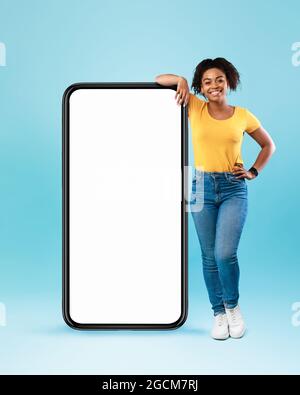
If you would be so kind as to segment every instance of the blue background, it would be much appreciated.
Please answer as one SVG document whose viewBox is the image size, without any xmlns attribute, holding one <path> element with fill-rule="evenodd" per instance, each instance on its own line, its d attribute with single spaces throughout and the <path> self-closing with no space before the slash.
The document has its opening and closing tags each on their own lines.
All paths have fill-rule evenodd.
<svg viewBox="0 0 300 395">
<path fill-rule="evenodd" d="M 299 185 L 299 92 L 300 68 L 292 64 L 292 44 L 300 40 L 299 22 L 300 6 L 299 1 L 194 1 L 102 1 L 54 0 L 45 2 L 0 0 L 0 41 L 6 45 L 6 66 L 0 68 L 1 164 L 0 301 L 6 305 L 7 325 L 0 328 L 0 373 L 13 373 L 177 374 L 228 373 L 299 373 L 300 326 L 292 326 L 292 304 L 300 300 L 299 278 L 300 274 L 298 247 L 300 190 Z M 212 315 L 202 276 L 200 250 L 193 223 L 189 216 L 189 316 L 184 326 L 175 331 L 125 331 L 82 333 L 68 328 L 61 317 L 61 98 L 66 87 L 75 82 L 87 81 L 100 82 L 153 82 L 156 75 L 164 73 L 184 75 L 191 85 L 194 68 L 203 58 L 223 56 L 232 62 L 240 72 L 242 84 L 238 91 L 229 95 L 229 103 L 247 107 L 258 117 L 275 142 L 278 149 L 258 178 L 248 182 L 249 198 L 249 211 L 239 247 L 241 305 L 248 327 L 246 337 L 218 342 L 209 337 Z M 245 133 L 243 156 L 246 167 L 252 166 L 260 147 Z"/>
</svg>

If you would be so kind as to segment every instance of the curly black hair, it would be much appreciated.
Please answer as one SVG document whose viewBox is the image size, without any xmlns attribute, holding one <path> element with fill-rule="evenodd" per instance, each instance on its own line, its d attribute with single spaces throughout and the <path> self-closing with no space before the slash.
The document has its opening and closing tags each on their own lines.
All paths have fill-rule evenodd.
<svg viewBox="0 0 300 395">
<path fill-rule="evenodd" d="M 214 59 L 205 59 L 198 64 L 194 72 L 194 75 L 191 87 L 195 94 L 200 94 L 202 95 L 201 91 L 201 87 L 202 79 L 204 72 L 211 68 L 217 68 L 221 70 L 225 73 L 228 85 L 231 90 L 235 91 L 237 87 L 240 82 L 240 77 L 239 73 L 232 63 L 231 63 L 224 58 L 219 57 Z"/>
</svg>

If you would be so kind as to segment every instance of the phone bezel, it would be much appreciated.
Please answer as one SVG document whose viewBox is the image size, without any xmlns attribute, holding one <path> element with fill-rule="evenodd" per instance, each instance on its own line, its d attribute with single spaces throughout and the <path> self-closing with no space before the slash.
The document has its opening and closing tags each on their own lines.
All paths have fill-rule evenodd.
<svg viewBox="0 0 300 395">
<path fill-rule="evenodd" d="M 170 89 L 176 91 L 177 86 L 163 86 L 157 83 L 147 82 L 119 83 L 104 83 L 82 82 L 72 84 L 64 91 L 62 99 L 62 270 L 62 307 L 63 317 L 66 323 L 73 329 L 86 330 L 103 330 L 124 329 L 145 330 L 154 329 L 161 330 L 176 329 L 183 325 L 187 318 L 188 302 L 187 294 L 188 284 L 187 270 L 188 252 L 187 239 L 188 241 L 188 213 L 185 208 L 184 188 L 185 184 L 185 167 L 188 166 L 188 128 L 187 107 L 181 106 L 181 212 L 181 314 L 178 320 L 169 324 L 135 324 L 109 323 L 105 324 L 89 323 L 78 323 L 73 320 L 70 315 L 69 278 L 69 172 L 69 101 L 73 92 L 79 89 Z"/>
</svg>

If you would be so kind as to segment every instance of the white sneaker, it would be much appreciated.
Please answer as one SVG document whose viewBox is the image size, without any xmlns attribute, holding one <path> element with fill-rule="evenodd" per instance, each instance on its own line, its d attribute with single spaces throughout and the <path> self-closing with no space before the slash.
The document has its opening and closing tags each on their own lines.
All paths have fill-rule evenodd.
<svg viewBox="0 0 300 395">
<path fill-rule="evenodd" d="M 222 313 L 215 316 L 214 315 L 214 320 L 213 327 L 211 331 L 211 337 L 218 340 L 224 340 L 228 338 L 229 337 L 228 322 L 226 313 Z"/>
<path fill-rule="evenodd" d="M 231 309 L 229 309 L 225 308 L 229 326 L 229 333 L 232 338 L 239 338 L 243 336 L 245 332 L 246 328 L 240 309 L 240 308 L 237 304 L 237 306 Z"/>
</svg>

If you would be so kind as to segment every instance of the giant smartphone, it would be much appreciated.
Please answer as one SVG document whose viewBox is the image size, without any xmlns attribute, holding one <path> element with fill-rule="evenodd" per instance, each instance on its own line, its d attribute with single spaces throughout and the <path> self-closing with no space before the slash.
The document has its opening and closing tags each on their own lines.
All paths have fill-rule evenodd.
<svg viewBox="0 0 300 395">
<path fill-rule="evenodd" d="M 69 326 L 79 329 L 173 329 L 182 325 L 187 316 L 187 213 L 184 206 L 184 169 L 188 162 L 188 152 L 187 115 L 185 107 L 177 105 L 175 100 L 176 86 L 164 87 L 155 83 L 76 83 L 65 89 L 62 102 L 63 116 L 63 175 L 63 316 Z"/>
</svg>

